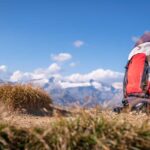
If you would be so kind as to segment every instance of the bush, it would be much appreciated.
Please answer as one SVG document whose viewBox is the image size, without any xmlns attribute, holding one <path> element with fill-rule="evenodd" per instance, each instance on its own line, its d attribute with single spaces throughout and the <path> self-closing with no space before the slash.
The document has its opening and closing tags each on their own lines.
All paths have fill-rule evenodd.
<svg viewBox="0 0 150 150">
<path fill-rule="evenodd" d="M 12 111 L 30 114 L 39 115 L 47 115 L 52 113 L 52 109 L 50 105 L 52 102 L 51 98 L 50 97 L 46 92 L 41 89 L 37 87 L 34 87 L 30 85 L 23 85 L 19 84 L 15 85 L 7 84 L 5 84 L 0 86 L 0 101 L 6 108 L 8 110 L 12 112 Z"/>
</svg>

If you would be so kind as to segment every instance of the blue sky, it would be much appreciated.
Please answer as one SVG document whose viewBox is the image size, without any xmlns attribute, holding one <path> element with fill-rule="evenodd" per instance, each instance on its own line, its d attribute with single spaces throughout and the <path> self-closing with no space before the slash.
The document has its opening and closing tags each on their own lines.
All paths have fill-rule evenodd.
<svg viewBox="0 0 150 150">
<path fill-rule="evenodd" d="M 71 58 L 64 62 L 56 62 L 61 66 L 63 65 L 64 74 L 81 73 L 86 73 L 99 68 L 108 69 L 120 72 L 124 72 L 124 67 L 127 61 L 127 56 L 134 44 L 133 39 L 139 36 L 150 29 L 150 14 L 149 12 L 150 0 L 128 0 L 124 1 L 116 0 L 57 0 L 54 1 L 50 0 L 0 0 L 0 65 L 6 65 L 10 71 L 20 70 L 26 72 L 30 72 L 38 68 L 47 68 L 54 61 L 53 57 L 61 53 L 66 53 L 71 55 Z M 69 65 L 72 64 L 72 67 Z"/>
</svg>

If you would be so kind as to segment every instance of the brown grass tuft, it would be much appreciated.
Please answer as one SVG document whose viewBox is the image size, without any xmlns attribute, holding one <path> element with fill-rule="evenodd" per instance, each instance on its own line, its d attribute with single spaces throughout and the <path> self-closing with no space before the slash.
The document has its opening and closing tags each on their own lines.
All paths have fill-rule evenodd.
<svg viewBox="0 0 150 150">
<path fill-rule="evenodd" d="M 37 115 L 47 115 L 52 113 L 52 109 L 50 105 L 52 104 L 52 101 L 50 97 L 46 92 L 41 89 L 37 87 L 33 87 L 32 85 L 23 85 L 19 84 L 15 85 L 7 84 L 5 84 L 0 86 L 0 101 L 6 108 L 8 110 L 11 112 L 18 112 L 30 114 Z"/>
</svg>

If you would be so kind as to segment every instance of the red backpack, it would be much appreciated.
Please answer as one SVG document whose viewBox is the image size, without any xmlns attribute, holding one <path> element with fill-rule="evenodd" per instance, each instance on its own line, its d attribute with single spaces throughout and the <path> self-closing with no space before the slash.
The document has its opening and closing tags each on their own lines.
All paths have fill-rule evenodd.
<svg viewBox="0 0 150 150">
<path fill-rule="evenodd" d="M 134 55 L 128 62 L 126 66 L 126 70 L 124 78 L 123 90 L 124 94 L 124 98 L 126 98 L 132 96 L 140 97 L 144 98 L 149 97 L 150 93 L 149 92 L 148 73 L 148 70 L 149 66 L 147 58 L 145 54 L 144 53 L 141 53 Z"/>
</svg>

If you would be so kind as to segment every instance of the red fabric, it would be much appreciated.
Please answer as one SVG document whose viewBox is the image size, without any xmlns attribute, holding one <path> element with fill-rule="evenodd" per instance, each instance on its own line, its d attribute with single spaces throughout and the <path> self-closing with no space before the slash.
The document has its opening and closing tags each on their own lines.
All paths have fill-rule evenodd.
<svg viewBox="0 0 150 150">
<path fill-rule="evenodd" d="M 126 90 L 127 94 L 140 93 L 142 93 L 142 90 L 140 86 L 141 86 L 142 77 L 144 69 L 145 62 L 146 58 L 146 55 L 143 53 L 139 53 L 141 54 L 137 54 L 134 56 L 133 57 L 130 62 L 128 66 L 127 79 L 128 83 L 127 84 Z"/>
</svg>

